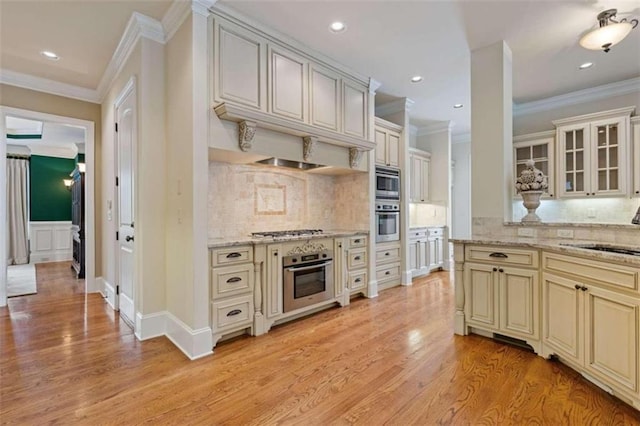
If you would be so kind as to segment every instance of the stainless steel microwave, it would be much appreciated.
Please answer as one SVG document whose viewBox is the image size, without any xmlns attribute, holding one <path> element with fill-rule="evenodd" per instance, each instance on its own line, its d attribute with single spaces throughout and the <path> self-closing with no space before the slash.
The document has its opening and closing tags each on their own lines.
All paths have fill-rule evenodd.
<svg viewBox="0 0 640 426">
<path fill-rule="evenodd" d="M 400 170 L 391 168 L 381 167 L 376 167 L 376 188 L 375 196 L 377 200 L 389 200 L 400 201 Z"/>
</svg>

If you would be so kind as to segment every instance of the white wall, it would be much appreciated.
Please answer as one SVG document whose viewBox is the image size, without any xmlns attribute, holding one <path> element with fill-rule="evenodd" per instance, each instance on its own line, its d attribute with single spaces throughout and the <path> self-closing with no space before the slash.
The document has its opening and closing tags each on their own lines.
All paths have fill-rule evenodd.
<svg viewBox="0 0 640 426">
<path fill-rule="evenodd" d="M 452 180 L 453 180 L 452 191 L 452 217 L 451 234 L 453 238 L 467 238 L 471 236 L 471 141 L 452 143 L 452 159 L 455 163 Z"/>
</svg>

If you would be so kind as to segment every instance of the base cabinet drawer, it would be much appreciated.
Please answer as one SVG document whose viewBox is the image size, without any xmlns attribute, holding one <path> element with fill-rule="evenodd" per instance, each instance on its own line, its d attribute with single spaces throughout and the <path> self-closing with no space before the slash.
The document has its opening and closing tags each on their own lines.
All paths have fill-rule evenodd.
<svg viewBox="0 0 640 426">
<path fill-rule="evenodd" d="M 367 283 L 367 273 L 365 269 L 361 271 L 349 272 L 348 277 L 348 287 L 351 292 L 357 291 L 365 288 Z"/>
<path fill-rule="evenodd" d="M 400 247 L 398 244 L 393 246 L 376 246 L 376 263 L 379 264 L 391 262 L 395 262 L 400 261 L 401 256 Z"/>
<path fill-rule="evenodd" d="M 504 265 L 523 266 L 528 267 L 537 268 L 539 264 L 539 254 L 537 250 L 518 249 L 509 247 L 499 246 L 469 245 L 465 247 L 465 261 L 498 262 Z"/>
<path fill-rule="evenodd" d="M 350 250 L 348 255 L 347 262 L 347 266 L 349 270 L 353 270 L 362 268 L 366 267 L 367 263 L 366 249 L 364 248 Z"/>
<path fill-rule="evenodd" d="M 359 236 L 355 236 L 349 237 L 348 242 L 348 248 L 366 247 L 367 240 L 366 236 L 361 235 Z"/>
<path fill-rule="evenodd" d="M 251 325 L 253 318 L 254 311 L 253 296 L 249 295 L 239 297 L 226 299 L 222 301 L 212 303 L 212 323 L 214 328 L 214 332 L 219 332 L 229 328 L 243 324 Z"/>
<path fill-rule="evenodd" d="M 253 261 L 253 250 L 252 246 L 238 246 L 234 247 L 230 247 L 211 250 L 211 266 L 227 265 Z"/>
<path fill-rule="evenodd" d="M 252 285 L 254 281 L 254 267 L 251 262 L 246 264 L 236 265 L 214 268 L 211 269 L 211 280 L 212 284 L 211 295 L 214 300 L 224 297 L 236 295 L 252 291 Z"/>
<path fill-rule="evenodd" d="M 379 281 L 384 281 L 398 279 L 399 281 L 401 274 L 400 267 L 400 263 L 396 263 L 377 268 L 376 273 L 376 279 Z"/>
</svg>

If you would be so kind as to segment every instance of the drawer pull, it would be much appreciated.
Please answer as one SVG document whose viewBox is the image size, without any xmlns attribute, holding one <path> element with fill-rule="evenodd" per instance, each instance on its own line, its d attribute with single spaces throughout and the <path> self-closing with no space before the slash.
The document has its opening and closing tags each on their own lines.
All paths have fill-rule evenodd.
<svg viewBox="0 0 640 426">
<path fill-rule="evenodd" d="M 226 314 L 227 317 L 229 317 L 237 315 L 241 313 L 243 311 L 240 309 L 234 309 Z"/>
<path fill-rule="evenodd" d="M 227 254 L 226 258 L 237 258 L 242 256 L 241 253 L 237 252 L 233 252 L 228 254 Z"/>
<path fill-rule="evenodd" d="M 353 281 L 356 283 L 362 282 L 361 281 L 361 279 L 359 278 L 357 278 Z"/>
<path fill-rule="evenodd" d="M 500 252 L 494 252 L 490 254 L 489 253 L 489 257 L 500 258 L 508 258 L 508 255 L 505 254 Z"/>
<path fill-rule="evenodd" d="M 359 239 L 355 239 L 354 242 L 354 244 L 357 244 L 361 242 L 361 240 Z"/>
<path fill-rule="evenodd" d="M 386 251 L 385 256 L 389 256 L 390 254 L 391 253 L 387 252 Z"/>
<path fill-rule="evenodd" d="M 359 260 L 362 258 L 360 256 L 356 256 L 355 258 L 354 256 L 354 260 Z"/>
<path fill-rule="evenodd" d="M 230 283 L 234 283 L 238 282 L 242 280 L 242 278 L 238 277 L 233 277 L 231 278 L 230 278 L 225 282 Z"/>
<path fill-rule="evenodd" d="M 385 274 L 386 275 L 390 275 L 391 274 L 390 271 L 386 271 Z"/>
</svg>

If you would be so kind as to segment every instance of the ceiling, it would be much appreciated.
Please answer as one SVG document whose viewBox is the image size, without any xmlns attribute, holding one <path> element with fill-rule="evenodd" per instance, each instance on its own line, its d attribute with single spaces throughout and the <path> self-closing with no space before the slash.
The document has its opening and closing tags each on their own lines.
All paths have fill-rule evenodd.
<svg viewBox="0 0 640 426">
<path fill-rule="evenodd" d="M 454 134 L 470 132 L 470 51 L 505 39 L 513 54 L 513 94 L 515 103 L 524 103 L 640 76 L 640 28 L 633 31 L 627 38 L 608 53 L 585 50 L 577 43 L 582 34 L 597 25 L 596 16 L 601 10 L 618 8 L 618 18 L 640 17 L 640 4 L 636 1 L 585 0 L 577 1 L 504 0 L 500 1 L 398 1 L 394 0 L 378 1 L 242 1 L 231 0 L 220 2 L 263 23 L 336 60 L 364 76 L 370 76 L 382 83 L 379 100 L 407 97 L 416 102 L 411 110 L 412 123 L 423 126 L 446 120 L 455 121 Z M 89 0 L 58 1 L 53 0 L 16 1 L 0 0 L 0 66 L 5 69 L 92 89 L 96 89 L 132 13 L 136 11 L 160 20 L 170 5 L 170 0 L 137 1 Z M 328 32 L 328 25 L 337 19 L 347 23 L 347 32 L 336 34 Z M 53 63 L 38 54 L 45 49 L 53 50 L 62 58 Z M 578 65 L 588 61 L 596 64 L 588 70 L 578 70 Z M 414 74 L 423 76 L 423 82 L 415 84 L 408 81 Z M 464 103 L 464 108 L 452 109 L 455 103 Z"/>
<path fill-rule="evenodd" d="M 29 135 L 31 136 L 40 135 L 40 138 L 17 139 L 11 138 L 7 138 L 7 144 L 17 146 L 28 147 L 32 152 L 37 153 L 52 149 L 59 152 L 68 152 L 74 156 L 79 152 L 83 153 L 85 145 L 85 128 L 75 126 L 27 119 L 17 117 L 7 116 L 6 121 L 7 135 Z"/>
</svg>

